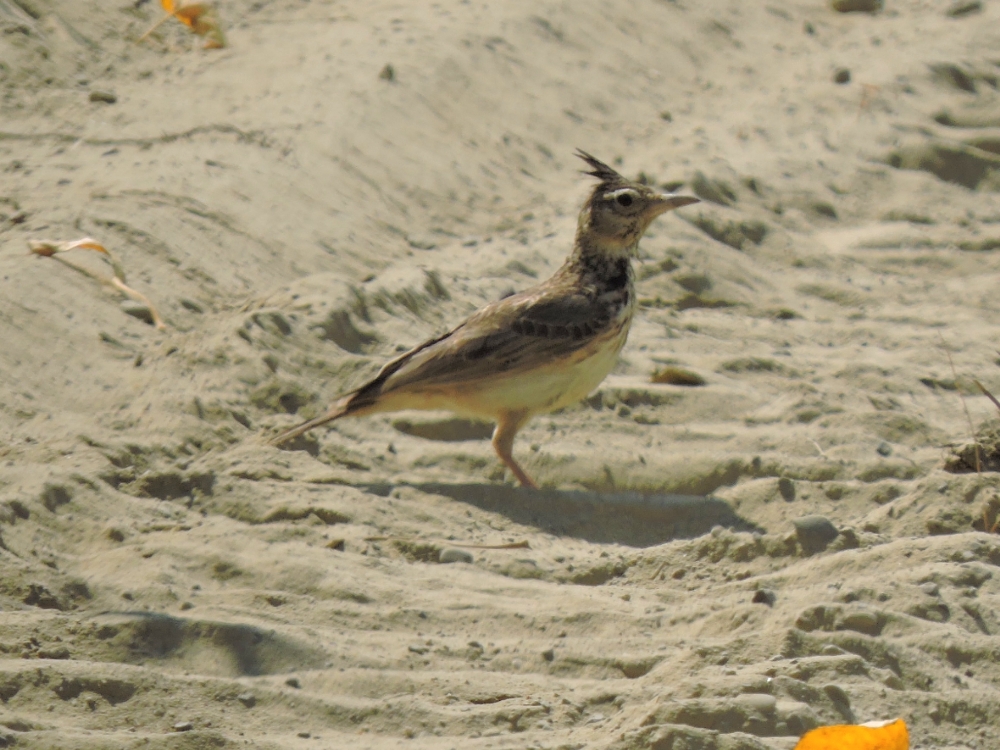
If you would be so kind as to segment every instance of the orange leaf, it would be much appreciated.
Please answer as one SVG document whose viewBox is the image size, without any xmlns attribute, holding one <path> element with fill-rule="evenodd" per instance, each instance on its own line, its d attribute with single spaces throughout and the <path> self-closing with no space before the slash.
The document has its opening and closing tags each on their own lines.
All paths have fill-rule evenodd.
<svg viewBox="0 0 1000 750">
<path fill-rule="evenodd" d="M 167 14 L 146 31 L 136 42 L 140 43 L 150 36 L 164 21 L 172 17 L 186 25 L 193 33 L 206 38 L 204 49 L 220 49 L 226 46 L 225 36 L 220 26 L 212 5 L 208 3 L 201 3 L 172 0 L 160 0 L 162 6 Z"/>
<path fill-rule="evenodd" d="M 199 3 L 183 5 L 175 9 L 173 13 L 176 18 L 186 25 L 194 30 L 201 18 L 209 12 L 209 6 Z"/>
<path fill-rule="evenodd" d="M 873 722 L 862 725 L 839 725 L 820 727 L 805 734 L 796 746 L 794 750 L 909 750 L 909 738 L 905 722 L 901 719 L 887 722 Z"/>
</svg>

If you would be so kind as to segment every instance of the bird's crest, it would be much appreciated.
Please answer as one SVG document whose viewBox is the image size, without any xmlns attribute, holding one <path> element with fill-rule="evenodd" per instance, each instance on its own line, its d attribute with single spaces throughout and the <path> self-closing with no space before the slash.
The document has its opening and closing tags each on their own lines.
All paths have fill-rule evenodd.
<svg viewBox="0 0 1000 750">
<path fill-rule="evenodd" d="M 593 170 L 589 171 L 584 170 L 584 173 L 595 177 L 601 180 L 602 186 L 607 186 L 623 184 L 628 184 L 628 180 L 615 170 L 588 153 L 578 148 L 575 154 L 587 163 Z"/>
</svg>

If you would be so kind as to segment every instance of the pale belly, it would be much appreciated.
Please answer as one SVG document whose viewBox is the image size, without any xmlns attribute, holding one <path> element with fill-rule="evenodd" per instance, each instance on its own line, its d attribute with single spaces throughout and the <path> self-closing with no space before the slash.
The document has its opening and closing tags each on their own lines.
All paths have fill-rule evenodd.
<svg viewBox="0 0 1000 750">
<path fill-rule="evenodd" d="M 627 322 L 610 340 L 596 341 L 594 346 L 577 352 L 572 358 L 559 360 L 527 372 L 511 374 L 480 382 L 476 386 L 463 389 L 451 388 L 445 393 L 425 392 L 419 395 L 410 393 L 403 408 L 418 409 L 442 409 L 465 415 L 496 421 L 501 414 L 522 412 L 527 416 L 554 411 L 577 403 L 593 391 L 613 369 L 627 337 L 629 327 Z"/>
</svg>

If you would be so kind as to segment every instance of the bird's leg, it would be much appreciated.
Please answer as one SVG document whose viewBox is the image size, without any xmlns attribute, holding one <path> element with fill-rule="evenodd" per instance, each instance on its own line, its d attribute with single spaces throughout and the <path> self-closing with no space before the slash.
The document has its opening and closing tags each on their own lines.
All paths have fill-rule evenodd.
<svg viewBox="0 0 1000 750">
<path fill-rule="evenodd" d="M 537 485 L 524 471 L 514 459 L 512 453 L 513 442 L 518 431 L 527 420 L 528 416 L 525 412 L 506 412 L 499 417 L 492 439 L 492 445 L 499 458 L 513 473 L 522 486 L 537 489 Z"/>
</svg>

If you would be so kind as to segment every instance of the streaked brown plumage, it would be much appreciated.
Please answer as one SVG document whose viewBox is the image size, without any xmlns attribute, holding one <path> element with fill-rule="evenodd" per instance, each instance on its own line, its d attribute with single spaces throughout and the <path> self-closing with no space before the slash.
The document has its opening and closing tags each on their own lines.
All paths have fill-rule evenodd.
<svg viewBox="0 0 1000 750">
<path fill-rule="evenodd" d="M 511 455 L 515 434 L 531 417 L 570 405 L 588 395 L 610 372 L 627 337 L 636 304 L 631 263 L 639 241 L 651 221 L 664 212 L 697 202 L 693 197 L 660 193 L 626 178 L 584 151 L 576 153 L 592 168 L 587 173 L 599 180 L 580 213 L 574 249 L 564 265 L 544 283 L 483 307 L 450 332 L 426 342 L 386 364 L 373 380 L 340 398 L 327 413 L 279 434 L 273 443 L 282 444 L 314 428 L 344 416 L 357 416 L 408 409 L 443 409 L 496 422 L 492 444 L 498 456 L 524 486 L 536 486 Z"/>
</svg>

